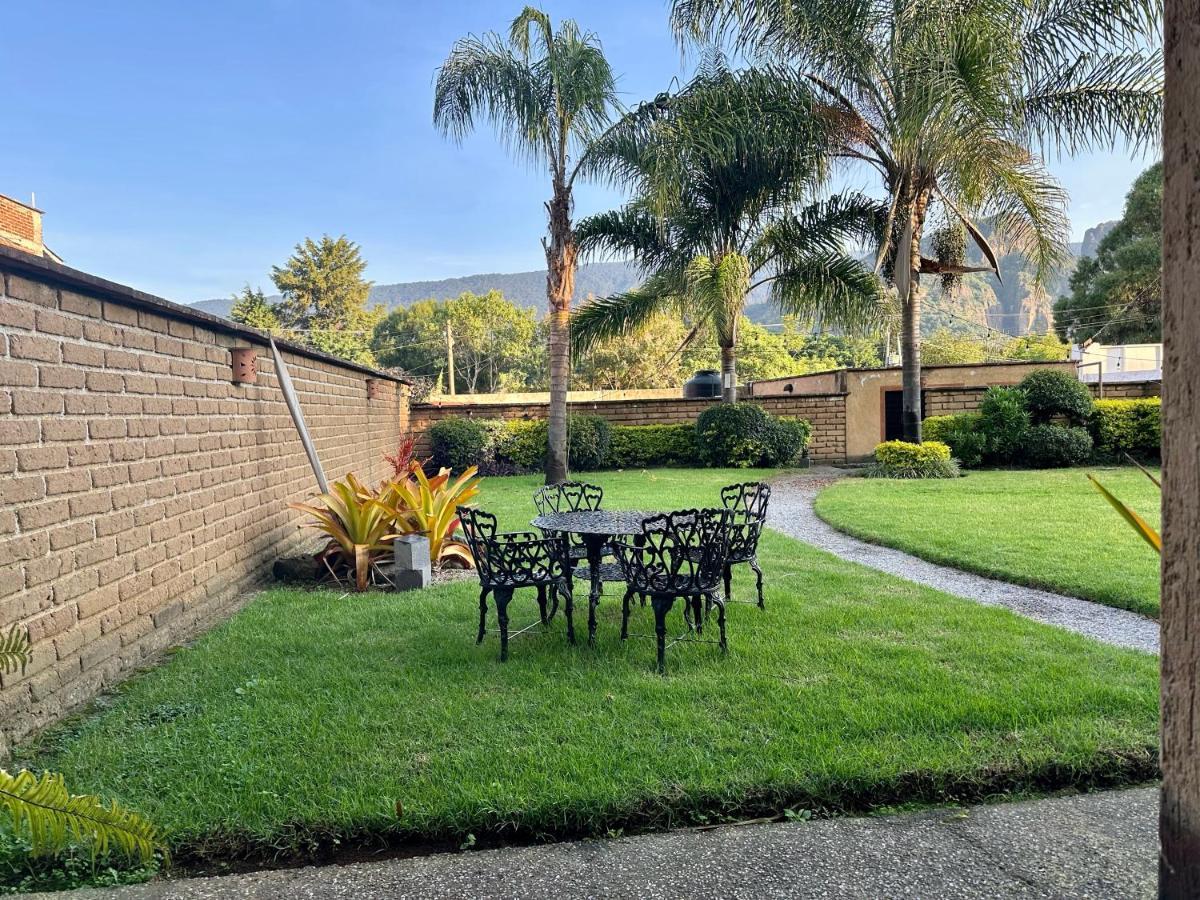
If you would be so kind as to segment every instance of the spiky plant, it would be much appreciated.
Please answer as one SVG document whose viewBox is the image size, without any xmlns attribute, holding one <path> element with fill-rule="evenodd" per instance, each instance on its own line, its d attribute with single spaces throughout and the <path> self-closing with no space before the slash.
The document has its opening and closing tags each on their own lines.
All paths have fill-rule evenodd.
<svg viewBox="0 0 1200 900">
<path fill-rule="evenodd" d="M 438 565 L 455 563 L 465 568 L 474 567 L 474 560 L 465 542 L 454 537 L 460 522 L 455 509 L 471 500 L 478 494 L 481 479 L 476 477 L 477 467 L 471 466 L 452 481 L 450 469 L 443 469 L 433 478 L 427 477 L 419 464 L 412 463 L 409 477 L 392 481 L 381 491 L 380 502 L 394 519 L 396 532 L 404 534 L 423 534 L 429 539 L 431 560 Z"/>
<path fill-rule="evenodd" d="M 909 0 L 672 0 L 672 25 L 682 41 L 725 42 L 755 58 L 790 68 L 810 80 L 828 113 L 844 120 L 846 140 L 835 151 L 845 161 L 877 172 L 888 197 L 888 224 L 879 243 L 876 269 L 890 271 L 902 309 L 905 439 L 920 441 L 920 274 L 943 274 L 948 270 L 920 254 L 921 238 L 931 204 L 941 205 L 947 218 L 961 220 L 988 264 L 981 267 L 958 267 L 952 272 L 998 271 L 997 255 L 976 223 L 981 216 L 991 217 L 998 237 L 1035 260 L 1039 277 L 1054 271 L 1066 248 L 1065 195 L 1037 154 L 1044 148 L 1069 152 L 1123 144 L 1137 149 L 1157 146 L 1162 106 L 1161 0 Z"/>
<path fill-rule="evenodd" d="M 623 209 L 590 217 L 578 224 L 579 243 L 585 251 L 630 257 L 646 276 L 642 285 L 630 291 L 590 302 L 576 313 L 572 326 L 576 352 L 639 329 L 665 311 L 680 316 L 697 329 L 710 326 L 720 347 L 725 401 L 736 400 L 736 352 L 738 325 L 750 291 L 762 285 L 781 312 L 853 327 L 875 327 L 889 313 L 877 277 L 846 253 L 848 243 L 873 239 L 883 220 L 883 205 L 864 197 L 837 197 L 825 202 L 810 202 L 825 173 L 825 153 L 841 125 L 835 118 L 817 116 L 811 86 L 781 71 L 730 71 L 718 60 L 711 60 L 694 80 L 675 94 L 664 94 L 630 112 L 590 148 L 587 166 L 634 194 Z"/>
<path fill-rule="evenodd" d="M 331 483 L 329 493 L 320 494 L 312 503 L 291 503 L 289 507 L 306 513 L 312 518 L 306 525 L 324 533 L 331 539 L 318 557 L 337 578 L 346 569 L 352 574 L 357 591 L 365 591 L 369 585 L 372 565 L 391 549 L 391 541 L 397 536 L 394 517 L 380 501 L 374 491 L 350 473 L 344 479 Z"/>
<path fill-rule="evenodd" d="M 23 769 L 13 774 L 0 767 L 0 810 L 8 819 L 11 832 L 26 835 L 35 854 L 57 854 L 75 843 L 87 844 L 97 856 L 115 849 L 148 864 L 158 852 L 165 853 L 160 833 L 156 827 L 136 813 L 121 806 L 115 800 L 107 802 L 94 795 L 73 795 L 68 792 L 61 774 L 44 771 L 40 776 Z M 15 626 L 0 640 L 0 673 L 23 671 L 30 661 L 31 651 L 27 632 Z"/>
<path fill-rule="evenodd" d="M 573 226 L 573 192 L 583 148 L 605 128 L 617 103 L 614 77 L 595 34 L 581 31 L 575 21 L 563 20 L 555 31 L 547 14 L 528 5 L 513 22 L 507 40 L 494 33 L 460 39 L 437 73 L 433 116 L 436 127 L 457 141 L 473 130 L 477 118 L 490 119 L 501 142 L 516 156 L 547 167 L 553 188 L 547 205 L 548 235 L 542 240 L 547 263 L 548 333 L 550 392 L 546 477 L 548 484 L 565 480 L 567 473 L 567 392 L 569 384 L 569 316 L 573 294 L 578 252 Z"/>
</svg>

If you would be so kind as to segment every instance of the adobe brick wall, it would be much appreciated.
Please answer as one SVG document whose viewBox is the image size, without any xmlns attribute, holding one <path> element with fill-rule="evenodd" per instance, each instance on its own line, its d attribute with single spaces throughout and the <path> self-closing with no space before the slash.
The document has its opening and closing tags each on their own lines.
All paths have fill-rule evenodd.
<svg viewBox="0 0 1200 900">
<path fill-rule="evenodd" d="M 33 640 L 33 661 L 24 674 L 0 676 L 0 759 L 6 746 L 72 710 L 168 646 L 184 641 L 234 611 L 248 590 L 262 582 L 275 558 L 315 545 L 313 534 L 298 527 L 299 515 L 285 506 L 314 492 L 314 479 L 277 386 L 269 350 L 258 340 L 258 378 L 254 385 L 231 384 L 230 348 L 255 345 L 246 335 L 191 321 L 161 300 L 161 308 L 106 290 L 89 292 L 51 264 L 32 271 L 6 251 L 0 261 L 0 627 L 24 626 Z M 373 480 L 385 476 L 382 453 L 392 451 L 407 428 L 407 385 L 377 374 L 376 396 L 368 401 L 367 370 L 292 350 L 284 355 L 320 458 L 330 479 L 352 470 Z"/>
<path fill-rule="evenodd" d="M 753 400 L 775 415 L 794 416 L 808 421 L 814 427 L 809 456 L 815 461 L 834 462 L 845 460 L 846 450 L 845 395 L 835 393 L 759 398 Z M 687 399 L 676 397 L 660 399 L 610 400 L 571 403 L 569 407 L 571 413 L 603 416 L 615 425 L 680 424 L 693 423 L 704 409 L 719 401 L 708 399 Z M 446 399 L 440 402 L 414 405 L 411 411 L 411 424 L 417 439 L 417 454 L 429 453 L 428 429 L 434 422 L 451 417 L 491 419 L 546 418 L 547 402 L 491 403 L 476 403 Z"/>
<path fill-rule="evenodd" d="M 930 388 L 925 390 L 925 408 L 926 416 L 943 415 L 977 411 L 987 388 Z M 1156 397 L 1161 395 L 1161 382 L 1157 381 L 1137 382 L 1107 383 L 1104 387 L 1104 398 L 1109 399 L 1122 399 Z M 1094 396 L 1099 394 L 1097 385 L 1091 383 L 1089 386 Z"/>
</svg>

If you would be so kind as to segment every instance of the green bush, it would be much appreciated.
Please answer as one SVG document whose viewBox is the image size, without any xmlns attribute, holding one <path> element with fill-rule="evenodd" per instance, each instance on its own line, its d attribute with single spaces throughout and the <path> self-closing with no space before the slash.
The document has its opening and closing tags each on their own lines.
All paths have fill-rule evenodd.
<svg viewBox="0 0 1200 900">
<path fill-rule="evenodd" d="M 1089 425 L 1097 453 L 1105 458 L 1114 459 L 1122 458 L 1126 453 L 1141 458 L 1156 458 L 1161 452 L 1161 398 L 1145 398 L 1141 399 L 1116 399 L 1096 401 Z"/>
<path fill-rule="evenodd" d="M 765 464 L 776 467 L 787 466 L 796 462 L 808 448 L 811 435 L 811 427 L 809 422 L 792 417 L 772 417 L 768 433 L 770 449 Z"/>
<path fill-rule="evenodd" d="M 957 465 L 951 457 L 950 447 L 944 443 L 936 441 L 926 441 L 918 445 L 902 441 L 887 441 L 877 445 L 874 452 L 875 464 L 867 471 L 868 477 L 909 478 L 944 478 L 957 477 L 960 473 Z"/>
<path fill-rule="evenodd" d="M 491 423 L 481 420 L 462 418 L 447 418 L 435 423 L 429 430 L 432 460 L 434 467 L 445 467 L 457 472 L 472 465 L 482 465 L 491 458 Z"/>
<path fill-rule="evenodd" d="M 981 465 L 987 450 L 987 438 L 982 429 L 982 416 L 978 413 L 964 413 L 960 414 L 929 417 L 923 421 L 923 435 L 925 440 L 945 443 L 950 447 L 952 455 L 964 468 L 976 468 Z"/>
<path fill-rule="evenodd" d="M 694 425 L 673 425 L 613 426 L 606 466 L 620 469 L 659 466 L 680 466 L 693 465 L 697 462 L 696 431 Z"/>
<path fill-rule="evenodd" d="M 1038 424 L 1029 428 L 1023 439 L 1023 457 L 1025 462 L 1033 467 L 1050 468 L 1080 465 L 1090 460 L 1093 447 L 1092 437 L 1083 427 L 1054 424 Z"/>
<path fill-rule="evenodd" d="M 1018 386 L 1024 393 L 1026 408 L 1034 424 L 1045 424 L 1060 416 L 1065 418 L 1072 425 L 1085 425 L 1093 410 L 1093 400 L 1089 388 L 1070 373 L 1054 369 L 1040 369 L 1026 376 Z"/>
<path fill-rule="evenodd" d="M 543 468 L 548 446 L 548 423 L 541 419 L 513 419 L 500 422 L 494 436 L 493 453 L 497 462 L 505 464 L 520 472 L 533 472 Z"/>
<path fill-rule="evenodd" d="M 980 425 L 986 441 L 986 459 L 998 463 L 1011 463 L 1019 458 L 1025 433 L 1031 425 L 1030 416 L 1026 408 L 1024 391 L 1018 388 L 992 386 L 986 390 L 980 409 Z"/>
<path fill-rule="evenodd" d="M 609 455 L 612 433 L 612 425 L 601 416 L 579 415 L 571 415 L 568 421 L 568 460 L 570 468 L 582 471 L 594 471 L 605 465 Z"/>
<path fill-rule="evenodd" d="M 790 419 L 785 421 L 772 416 L 756 403 L 718 403 L 703 411 L 696 422 L 696 437 L 699 460 L 708 466 L 741 468 L 785 465 L 793 461 L 807 445 L 810 429 L 808 423 Z"/>
</svg>

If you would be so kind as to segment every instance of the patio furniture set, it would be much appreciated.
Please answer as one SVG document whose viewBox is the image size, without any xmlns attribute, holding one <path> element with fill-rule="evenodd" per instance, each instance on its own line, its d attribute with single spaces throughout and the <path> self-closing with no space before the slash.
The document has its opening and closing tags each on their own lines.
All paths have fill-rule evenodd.
<svg viewBox="0 0 1200 900">
<path fill-rule="evenodd" d="M 588 642 L 594 644 L 597 626 L 596 612 L 605 582 L 623 583 L 621 640 L 628 639 L 630 614 L 635 598 L 654 611 L 658 672 L 665 672 L 665 649 L 679 642 L 715 643 L 726 652 L 726 603 L 732 601 L 732 567 L 746 563 L 756 576 L 757 606 L 764 608 L 762 571 L 757 562 L 757 546 L 765 521 L 771 487 L 755 481 L 723 487 L 720 508 L 681 510 L 667 513 L 602 509 L 603 490 L 598 486 L 575 481 L 541 487 L 533 497 L 538 514 L 530 523 L 537 531 L 499 532 L 496 516 L 474 507 L 457 508 L 480 582 L 478 644 L 485 638 L 489 594 L 494 599 L 500 636 L 500 660 L 507 661 L 509 640 L 552 621 L 563 597 L 568 641 L 574 645 L 573 596 L 576 578 L 589 582 Z M 536 588 L 539 620 L 510 634 L 508 611 L 515 589 Z M 665 619 L 677 600 L 681 600 L 686 632 L 667 644 Z M 702 637 L 711 610 L 717 611 L 718 641 Z"/>
</svg>

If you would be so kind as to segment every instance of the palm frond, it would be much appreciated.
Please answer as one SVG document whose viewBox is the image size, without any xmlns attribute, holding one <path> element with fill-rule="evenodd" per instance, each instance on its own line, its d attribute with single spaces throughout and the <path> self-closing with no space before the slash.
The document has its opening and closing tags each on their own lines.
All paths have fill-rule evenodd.
<svg viewBox="0 0 1200 900">
<path fill-rule="evenodd" d="M 768 279 L 771 300 L 782 313 L 841 327 L 853 332 L 868 333 L 893 320 L 897 314 L 892 296 L 884 291 L 880 279 L 860 262 L 841 254 L 815 254 L 795 259 Z"/>
<path fill-rule="evenodd" d="M 720 347 L 732 347 L 736 342 L 738 325 L 750 287 L 750 264 L 743 255 L 733 252 L 716 259 L 701 255 L 692 260 L 686 268 L 684 276 L 688 306 L 697 316 L 711 323 Z"/>
<path fill-rule="evenodd" d="M 165 852 L 161 834 L 153 824 L 114 800 L 106 802 L 97 796 L 68 794 L 62 774 L 44 772 L 39 776 L 25 769 L 12 774 L 0 768 L 0 808 L 9 818 L 14 832 L 27 835 L 36 854 L 60 852 L 73 842 L 88 844 L 97 856 L 114 849 L 145 862 L 152 860 L 156 852 Z"/>
<path fill-rule="evenodd" d="M 685 288 L 679 275 L 656 274 L 650 277 L 639 287 L 623 293 L 591 300 L 578 308 L 571 316 L 572 352 L 578 354 L 588 351 L 600 343 L 639 331 L 657 315 L 679 305 Z"/>
<path fill-rule="evenodd" d="M 592 215 L 580 221 L 575 227 L 575 236 L 581 254 L 589 258 L 595 258 L 602 255 L 622 258 L 629 257 L 645 272 L 668 267 L 678 254 L 678 244 L 671 239 L 667 222 L 653 215 L 641 203 L 633 202 L 620 209 Z"/>
<path fill-rule="evenodd" d="M 0 673 L 5 674 L 18 671 L 23 672 L 31 660 L 31 650 L 28 632 L 15 623 L 6 634 L 0 631 Z"/>
</svg>

